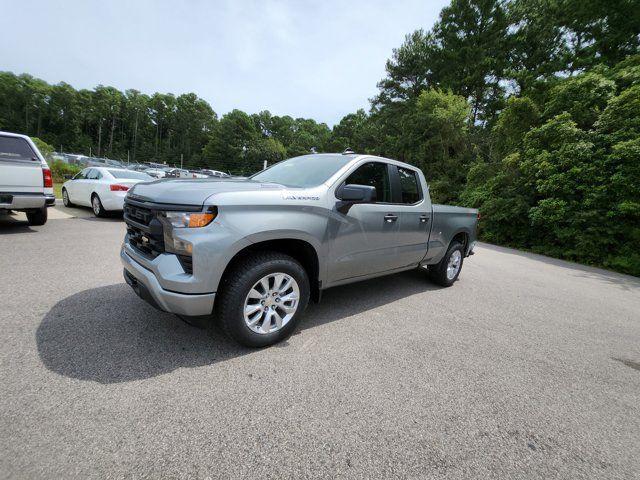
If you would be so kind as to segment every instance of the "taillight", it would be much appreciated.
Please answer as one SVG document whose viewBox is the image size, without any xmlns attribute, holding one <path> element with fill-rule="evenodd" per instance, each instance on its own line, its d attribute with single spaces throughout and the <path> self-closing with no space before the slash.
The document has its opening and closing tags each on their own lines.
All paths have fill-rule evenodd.
<svg viewBox="0 0 640 480">
<path fill-rule="evenodd" d="M 115 184 L 111 184 L 110 186 L 110 190 L 113 191 L 127 191 L 130 187 L 125 185 Z"/>
<path fill-rule="evenodd" d="M 44 188 L 52 188 L 53 186 L 52 176 L 51 171 L 49 168 L 44 168 L 42 169 L 43 177 Z"/>
</svg>

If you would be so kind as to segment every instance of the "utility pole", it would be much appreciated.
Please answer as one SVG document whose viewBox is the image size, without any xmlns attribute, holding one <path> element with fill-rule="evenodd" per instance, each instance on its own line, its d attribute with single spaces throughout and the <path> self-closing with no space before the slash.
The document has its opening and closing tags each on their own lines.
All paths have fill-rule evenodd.
<svg viewBox="0 0 640 480">
<path fill-rule="evenodd" d="M 129 167 L 130 164 L 130 152 L 131 151 L 127 150 L 127 163 Z"/>
<path fill-rule="evenodd" d="M 181 152 L 181 159 L 180 168 L 183 169 L 183 155 Z"/>
<path fill-rule="evenodd" d="M 263 170 L 266 170 L 267 168 L 267 160 L 264 160 L 263 163 Z"/>
</svg>

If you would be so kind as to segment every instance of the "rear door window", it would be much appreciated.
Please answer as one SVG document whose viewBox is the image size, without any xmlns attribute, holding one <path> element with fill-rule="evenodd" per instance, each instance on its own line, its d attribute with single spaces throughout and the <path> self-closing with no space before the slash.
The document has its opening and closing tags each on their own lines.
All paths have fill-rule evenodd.
<svg viewBox="0 0 640 480">
<path fill-rule="evenodd" d="M 22 138 L 0 136 L 0 161 L 27 161 L 31 162 L 34 158 L 38 158 L 34 151 L 26 140 Z"/>
<path fill-rule="evenodd" d="M 419 202 L 421 199 L 421 192 L 417 172 L 413 170 L 400 167 L 398 167 L 398 172 L 400 180 L 401 194 L 401 203 L 406 204 L 413 204 Z"/>
<path fill-rule="evenodd" d="M 97 180 L 103 177 L 100 171 L 96 169 L 91 169 L 88 174 L 87 177 L 87 179 L 93 180 Z"/>
</svg>

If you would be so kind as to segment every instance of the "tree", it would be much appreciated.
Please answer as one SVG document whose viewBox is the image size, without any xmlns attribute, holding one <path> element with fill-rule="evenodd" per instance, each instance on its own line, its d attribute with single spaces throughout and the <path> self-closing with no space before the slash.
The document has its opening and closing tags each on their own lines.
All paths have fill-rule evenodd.
<svg viewBox="0 0 640 480">
<path fill-rule="evenodd" d="M 503 2 L 499 0 L 452 0 L 451 4 L 442 10 L 439 22 L 434 26 L 433 33 L 438 49 L 435 56 L 437 69 L 435 76 L 438 80 L 439 85 L 467 98 L 471 105 L 471 119 L 473 124 L 478 120 L 490 120 L 501 105 L 503 96 L 503 88 L 499 82 L 504 76 L 507 57 L 507 17 Z"/>
<path fill-rule="evenodd" d="M 397 146 L 402 152 L 402 157 L 408 162 L 418 166 L 428 175 L 431 195 L 436 202 L 444 202 L 456 199 L 463 185 L 469 156 L 467 141 L 469 114 L 469 105 L 465 99 L 450 92 L 432 89 L 423 91 L 418 98 L 414 109 L 403 118 L 402 127 L 404 134 Z"/>
<path fill-rule="evenodd" d="M 221 118 L 211 133 L 209 141 L 203 150 L 203 157 L 207 165 L 219 170 L 242 174 L 254 173 L 255 166 L 246 161 L 248 151 L 254 147 L 260 136 L 251 117 L 241 110 L 233 110 Z"/>
</svg>

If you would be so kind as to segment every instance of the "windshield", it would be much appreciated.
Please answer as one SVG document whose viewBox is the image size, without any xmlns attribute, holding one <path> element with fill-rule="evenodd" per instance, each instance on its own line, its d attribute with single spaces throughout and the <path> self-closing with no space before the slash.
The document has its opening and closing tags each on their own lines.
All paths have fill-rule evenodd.
<svg viewBox="0 0 640 480">
<path fill-rule="evenodd" d="M 320 185 L 327 180 L 342 167 L 348 163 L 354 157 L 340 154 L 319 154 L 315 155 L 307 155 L 293 158 L 281 162 L 269 168 L 250 177 L 254 181 L 277 183 L 289 187 L 295 187 L 306 188 Z"/>
<path fill-rule="evenodd" d="M 131 179 L 150 180 L 154 180 L 150 176 L 145 173 L 133 171 L 125 170 L 111 170 L 107 170 L 113 177 L 121 179 Z"/>
</svg>

